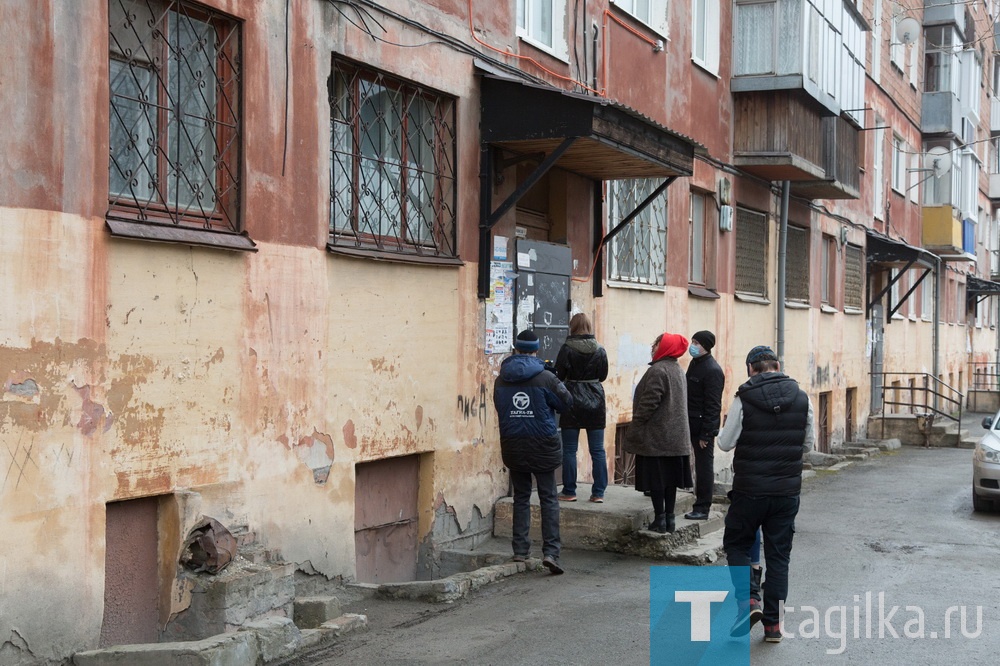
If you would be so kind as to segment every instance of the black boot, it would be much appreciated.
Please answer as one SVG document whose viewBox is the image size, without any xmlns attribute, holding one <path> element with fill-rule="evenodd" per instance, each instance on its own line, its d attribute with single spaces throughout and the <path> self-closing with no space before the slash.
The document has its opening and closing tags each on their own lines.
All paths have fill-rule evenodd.
<svg viewBox="0 0 1000 666">
<path fill-rule="evenodd" d="M 655 532 L 663 534 L 667 533 L 668 529 L 668 524 L 667 515 L 665 514 L 656 514 L 652 522 L 650 523 L 649 530 Z"/>
<path fill-rule="evenodd" d="M 672 514 L 665 514 L 665 528 L 664 533 L 673 533 L 675 530 L 675 515 L 671 513 Z"/>
</svg>

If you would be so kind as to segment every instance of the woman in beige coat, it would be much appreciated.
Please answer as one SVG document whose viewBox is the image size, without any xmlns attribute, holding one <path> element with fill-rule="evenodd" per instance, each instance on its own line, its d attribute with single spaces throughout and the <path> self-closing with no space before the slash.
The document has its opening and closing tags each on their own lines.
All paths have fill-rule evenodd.
<svg viewBox="0 0 1000 666">
<path fill-rule="evenodd" d="M 625 440 L 625 450 L 636 456 L 636 486 L 649 490 L 655 514 L 649 529 L 661 533 L 674 532 L 674 509 L 677 488 L 693 487 L 690 465 L 691 448 L 687 412 L 687 390 L 685 373 L 677 361 L 688 350 L 688 340 L 681 335 L 665 333 L 656 338 L 652 346 L 652 362 L 636 388 L 633 400 L 632 420 Z"/>
</svg>

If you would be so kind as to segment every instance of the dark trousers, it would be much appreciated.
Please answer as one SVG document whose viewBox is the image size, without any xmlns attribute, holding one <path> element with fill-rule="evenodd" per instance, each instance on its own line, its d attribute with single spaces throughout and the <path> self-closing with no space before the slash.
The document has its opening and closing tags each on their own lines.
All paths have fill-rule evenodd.
<svg viewBox="0 0 1000 666">
<path fill-rule="evenodd" d="M 788 571 L 794 531 L 794 522 L 799 506 L 799 496 L 783 497 L 759 496 L 755 497 L 733 492 L 730 497 L 731 503 L 726 517 L 723 543 L 729 566 L 750 566 L 750 550 L 754 544 L 758 528 L 762 529 L 765 560 L 765 575 L 763 601 L 763 621 L 767 626 L 779 623 L 779 609 L 781 602 L 787 601 L 788 583 Z M 736 594 L 738 602 L 742 608 L 749 604 L 750 590 L 737 587 Z"/>
<path fill-rule="evenodd" d="M 541 472 L 523 472 L 510 470 L 510 477 L 513 488 L 512 548 L 515 555 L 529 555 L 532 543 L 530 538 L 531 514 L 530 499 L 532 488 L 532 474 L 535 479 L 540 503 L 541 527 L 543 542 L 542 550 L 543 556 L 550 556 L 558 560 L 561 546 L 559 532 L 559 503 L 557 497 L 555 471 Z"/>
<path fill-rule="evenodd" d="M 693 511 L 708 513 L 711 507 L 713 497 L 715 476 L 714 467 L 714 443 L 710 443 L 703 449 L 699 444 L 699 440 L 696 436 L 691 443 L 694 454 L 695 468 L 695 480 L 696 500 L 693 506 Z"/>
</svg>

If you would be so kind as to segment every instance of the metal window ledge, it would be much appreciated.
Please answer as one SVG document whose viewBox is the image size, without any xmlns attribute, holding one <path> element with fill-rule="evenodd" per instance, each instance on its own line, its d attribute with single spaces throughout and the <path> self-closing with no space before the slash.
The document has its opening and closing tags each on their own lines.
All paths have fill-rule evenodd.
<svg viewBox="0 0 1000 666">
<path fill-rule="evenodd" d="M 111 235 L 116 237 L 157 242 L 185 244 L 218 249 L 257 252 L 256 244 L 246 235 L 228 232 L 215 231 L 172 225 L 168 226 L 144 222 L 114 220 L 108 219 L 105 223 Z"/>
<path fill-rule="evenodd" d="M 327 244 L 327 250 L 332 254 L 347 256 L 357 258 L 397 263 L 416 264 L 420 265 L 457 267 L 465 265 L 459 257 L 445 257 L 391 252 L 375 249 L 351 247 L 344 247 Z"/>
</svg>

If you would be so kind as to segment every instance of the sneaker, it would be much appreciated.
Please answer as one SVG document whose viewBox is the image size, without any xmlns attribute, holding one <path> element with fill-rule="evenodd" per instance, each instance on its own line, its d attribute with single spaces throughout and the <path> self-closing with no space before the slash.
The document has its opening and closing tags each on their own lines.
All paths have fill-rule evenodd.
<svg viewBox="0 0 1000 666">
<path fill-rule="evenodd" d="M 750 611 L 749 615 L 750 621 L 750 627 L 753 627 L 754 625 L 762 620 L 763 613 L 761 600 L 751 598 L 750 603 Z"/>
<path fill-rule="evenodd" d="M 737 615 L 730 629 L 730 636 L 735 637 L 746 636 L 750 631 L 751 625 L 750 612 L 745 608 L 739 610 Z"/>
<path fill-rule="evenodd" d="M 781 629 L 779 624 L 772 625 L 764 625 L 764 641 L 771 643 L 780 643 L 782 639 Z"/>
<path fill-rule="evenodd" d="M 700 511 L 692 511 L 684 515 L 684 518 L 688 520 L 707 520 L 709 517 L 709 513 Z"/>
<path fill-rule="evenodd" d="M 559 575 L 564 573 L 564 569 L 559 565 L 554 557 L 550 556 L 545 556 L 542 563 L 544 567 L 548 569 L 553 575 Z"/>
<path fill-rule="evenodd" d="M 559 494 L 557 498 L 559 501 L 572 502 L 578 501 L 575 495 Z"/>
<path fill-rule="evenodd" d="M 511 561 L 514 562 L 525 562 L 527 559 L 527 555 L 522 555 L 516 554 L 512 556 Z"/>
<path fill-rule="evenodd" d="M 590 502 L 595 503 L 604 503 L 604 498 L 600 496 L 591 496 L 589 500 Z"/>
</svg>

